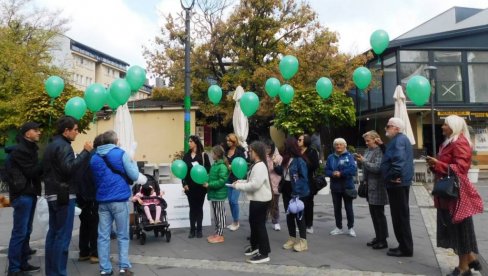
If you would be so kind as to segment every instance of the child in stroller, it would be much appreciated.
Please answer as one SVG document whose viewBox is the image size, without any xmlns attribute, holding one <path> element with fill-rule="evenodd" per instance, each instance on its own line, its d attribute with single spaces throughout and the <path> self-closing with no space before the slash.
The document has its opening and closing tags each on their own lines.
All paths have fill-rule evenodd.
<svg viewBox="0 0 488 276">
<path fill-rule="evenodd" d="M 139 184 L 135 184 L 132 189 L 133 195 L 132 201 L 134 202 L 134 225 L 131 225 L 130 230 L 130 239 L 133 239 L 134 233 L 139 240 L 140 237 L 140 243 L 144 244 L 146 240 L 146 231 L 154 231 L 156 238 L 160 233 L 161 236 L 166 235 L 167 242 L 169 242 L 171 238 L 171 233 L 169 229 L 169 225 L 167 221 L 166 212 L 167 203 L 162 197 L 165 192 L 161 192 L 157 182 L 151 175 L 146 175 L 147 179 L 147 183 L 143 185 Z"/>
<path fill-rule="evenodd" d="M 157 195 L 154 189 L 151 185 L 146 183 L 141 188 L 139 192 L 133 196 L 132 201 L 138 203 L 143 206 L 144 212 L 150 224 L 161 223 L 160 216 L 161 218 L 161 212 L 162 208 L 160 203 L 164 200 L 162 197 L 164 193 L 161 192 Z M 156 213 L 154 219 L 151 213 L 151 209 L 155 209 Z"/>
</svg>

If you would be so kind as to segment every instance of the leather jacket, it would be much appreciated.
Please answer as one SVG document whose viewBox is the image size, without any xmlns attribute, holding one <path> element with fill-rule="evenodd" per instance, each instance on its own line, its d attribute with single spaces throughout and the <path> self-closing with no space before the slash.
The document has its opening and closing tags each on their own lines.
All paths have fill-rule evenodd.
<svg viewBox="0 0 488 276">
<path fill-rule="evenodd" d="M 77 189 L 76 184 L 72 180 L 76 171 L 84 161 L 90 157 L 90 153 L 88 151 L 84 150 L 75 158 L 74 152 L 71 146 L 71 142 L 62 135 L 56 135 L 48 145 L 45 151 L 43 161 L 43 179 L 45 186 L 45 194 L 48 196 L 57 194 L 62 183 L 65 183 L 69 185 L 69 194 L 77 194 Z"/>
</svg>

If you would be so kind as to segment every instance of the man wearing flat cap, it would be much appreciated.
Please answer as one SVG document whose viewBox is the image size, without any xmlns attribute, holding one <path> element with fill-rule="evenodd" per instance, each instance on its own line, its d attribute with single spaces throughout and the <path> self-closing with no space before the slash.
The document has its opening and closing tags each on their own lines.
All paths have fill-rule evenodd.
<svg viewBox="0 0 488 276">
<path fill-rule="evenodd" d="M 27 262 L 29 255 L 36 253 L 29 246 L 30 235 L 32 231 L 32 226 L 37 199 L 41 194 L 41 182 L 40 180 L 42 169 L 38 160 L 38 143 L 41 135 L 40 124 L 33 122 L 27 122 L 20 127 L 16 145 L 5 150 L 9 155 L 6 167 L 8 176 L 7 181 L 9 185 L 9 190 L 11 205 L 14 209 L 13 216 L 13 227 L 11 237 L 9 244 L 8 255 L 9 262 L 8 275 L 25 275 L 29 272 L 39 271 L 40 267 L 31 265 Z"/>
</svg>

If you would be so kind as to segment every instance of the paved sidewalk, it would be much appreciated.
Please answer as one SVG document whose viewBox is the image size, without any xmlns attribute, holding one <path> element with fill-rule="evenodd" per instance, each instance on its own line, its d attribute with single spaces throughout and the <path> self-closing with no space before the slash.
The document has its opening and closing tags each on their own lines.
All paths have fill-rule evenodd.
<svg viewBox="0 0 488 276">
<path fill-rule="evenodd" d="M 410 198 L 412 231 L 414 240 L 414 256 L 410 258 L 395 258 L 386 256 L 386 250 L 374 250 L 364 245 L 373 237 L 374 233 L 367 203 L 364 199 L 356 199 L 354 203 L 356 239 L 346 235 L 329 236 L 328 232 L 335 227 L 332 204 L 330 195 L 320 195 L 316 197 L 314 234 L 308 236 L 309 248 L 308 252 L 298 253 L 281 249 L 281 245 L 288 238 L 284 214 L 281 219 L 282 232 L 272 231 L 270 223 L 268 227 L 272 251 L 270 255 L 271 261 L 267 264 L 252 265 L 246 263 L 243 251 L 247 243 L 246 238 L 249 234 L 249 227 L 247 221 L 247 203 L 241 202 L 243 221 L 239 230 L 235 232 L 225 231 L 225 244 L 208 244 L 205 239 L 187 239 L 187 229 L 172 229 L 172 240 L 168 243 L 163 239 L 150 234 L 145 245 L 140 245 L 137 239 L 131 242 L 130 257 L 135 275 L 254 275 L 258 274 L 263 275 L 444 275 L 453 269 L 457 260 L 449 251 L 435 248 L 435 210 L 432 206 L 428 192 L 423 185 L 414 185 Z M 78 228 L 79 220 L 75 217 L 75 229 L 70 249 L 69 275 L 98 275 L 98 265 L 77 261 L 78 239 Z M 2 208 L 0 212 L 0 271 L 5 271 L 7 266 L 6 251 L 11 230 L 12 208 Z M 475 225 L 481 254 L 488 257 L 488 217 L 486 212 L 475 217 Z M 30 261 L 35 265 L 44 266 L 44 237 L 35 221 L 31 245 L 39 251 Z M 389 244 L 391 248 L 397 246 L 391 224 L 389 208 L 386 208 L 390 233 Z M 488 198 L 488 181 L 485 181 L 477 185 L 484 198 Z M 205 227 L 204 235 L 213 234 L 213 227 Z M 112 242 L 112 252 L 117 252 L 116 242 Z M 113 255 L 115 268 L 118 255 Z M 45 275 L 43 271 L 32 275 Z"/>
</svg>

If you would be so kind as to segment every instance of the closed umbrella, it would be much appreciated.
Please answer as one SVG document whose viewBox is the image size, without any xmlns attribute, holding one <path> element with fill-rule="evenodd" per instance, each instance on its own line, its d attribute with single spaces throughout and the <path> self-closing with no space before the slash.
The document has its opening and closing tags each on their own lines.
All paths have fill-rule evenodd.
<svg viewBox="0 0 488 276">
<path fill-rule="evenodd" d="M 118 107 L 116 113 L 114 125 L 114 130 L 117 134 L 120 148 L 127 152 L 131 158 L 134 158 L 135 151 L 137 146 L 137 144 L 135 140 L 132 120 L 129 109 L 127 103 Z"/>
<path fill-rule="evenodd" d="M 247 144 L 246 142 L 249 130 L 248 118 L 245 116 L 240 107 L 240 99 L 244 93 L 244 89 L 240 86 L 238 86 L 233 96 L 233 100 L 236 102 L 233 115 L 233 124 L 234 132 L 238 138 L 241 146 L 247 150 Z"/>
<path fill-rule="evenodd" d="M 395 90 L 393 97 L 395 101 L 394 117 L 396 117 L 402 119 L 405 125 L 405 128 L 404 133 L 409 139 L 412 145 L 415 145 L 415 140 L 409 118 L 406 105 L 406 98 L 402 88 L 402 86 L 398 85 Z"/>
</svg>

